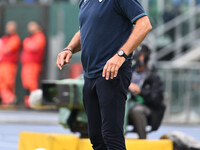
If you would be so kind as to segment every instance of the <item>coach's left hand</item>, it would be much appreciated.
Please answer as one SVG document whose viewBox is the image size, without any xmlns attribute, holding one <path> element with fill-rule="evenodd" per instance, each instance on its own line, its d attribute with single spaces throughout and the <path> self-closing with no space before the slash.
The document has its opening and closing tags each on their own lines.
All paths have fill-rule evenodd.
<svg viewBox="0 0 200 150">
<path fill-rule="evenodd" d="M 102 76 L 106 78 L 106 80 L 109 80 L 109 78 L 112 79 L 115 77 L 117 77 L 119 68 L 120 68 L 125 61 L 125 58 L 123 57 L 118 56 L 118 54 L 116 54 L 110 59 L 109 59 L 104 67 L 103 71 Z"/>
</svg>

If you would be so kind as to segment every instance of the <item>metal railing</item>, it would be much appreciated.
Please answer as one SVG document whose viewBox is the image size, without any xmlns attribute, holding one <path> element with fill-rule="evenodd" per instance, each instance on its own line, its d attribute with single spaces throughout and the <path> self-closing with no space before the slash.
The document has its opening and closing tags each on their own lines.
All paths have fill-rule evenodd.
<svg viewBox="0 0 200 150">
<path fill-rule="evenodd" d="M 158 60 L 162 58 L 172 52 L 175 51 L 175 55 L 176 54 L 174 58 L 172 59 L 175 59 L 180 56 L 181 56 L 181 51 L 185 45 L 190 45 L 190 47 L 196 47 L 193 45 L 197 43 L 196 40 L 200 37 L 195 35 L 200 35 L 200 28 L 197 29 L 191 32 L 184 36 L 181 36 L 178 38 L 173 42 L 167 45 L 160 50 L 159 51 L 157 54 L 157 58 Z"/>
<path fill-rule="evenodd" d="M 199 79 L 200 73 L 200 63 L 195 65 L 195 67 L 187 67 L 183 68 L 173 67 L 168 63 L 159 63 L 159 73 L 163 80 L 165 85 L 165 100 L 167 107 L 167 108 L 164 121 L 166 123 L 186 123 L 195 124 L 200 123 L 200 116 L 199 118 L 200 112 L 200 77 Z"/>
<path fill-rule="evenodd" d="M 185 51 L 189 50 L 194 44 L 194 42 L 200 39 L 199 32 L 200 34 L 200 27 L 197 26 L 197 18 L 200 14 L 200 6 L 197 5 L 192 7 L 187 11 L 179 16 L 166 23 L 161 25 L 153 30 L 148 37 L 148 41 L 151 41 L 153 49 L 156 49 L 160 48 L 157 43 L 160 38 L 164 36 L 169 32 L 173 30 L 174 37 L 172 37 L 173 39 L 165 45 L 162 45 L 161 49 L 158 52 L 154 51 L 153 58 L 155 61 L 161 59 L 169 54 L 173 52 L 174 54 L 174 58 L 180 56 L 184 47 L 189 47 L 185 49 Z M 187 25 L 189 27 L 184 27 L 187 28 L 183 30 L 183 27 Z M 188 33 L 183 33 L 186 32 Z"/>
</svg>

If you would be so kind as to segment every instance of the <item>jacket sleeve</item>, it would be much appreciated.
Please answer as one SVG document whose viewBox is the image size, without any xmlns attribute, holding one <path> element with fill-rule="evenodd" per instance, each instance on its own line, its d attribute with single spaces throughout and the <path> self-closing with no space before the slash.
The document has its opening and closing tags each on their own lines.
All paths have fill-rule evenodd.
<svg viewBox="0 0 200 150">
<path fill-rule="evenodd" d="M 3 45 L 2 46 L 3 42 L 2 44 L 2 39 L 0 37 L 0 55 L 2 53 L 2 49 Z"/>
<path fill-rule="evenodd" d="M 13 39 L 12 37 L 6 46 L 7 48 L 7 52 L 5 53 L 13 52 L 14 51 L 18 51 L 20 48 L 20 39 L 17 37 L 13 37 Z"/>
<path fill-rule="evenodd" d="M 25 39 L 23 44 L 23 48 L 29 51 L 31 51 L 36 52 L 44 49 L 46 44 L 46 40 L 44 36 L 42 35 L 39 35 L 35 36 L 35 37 L 31 39 L 32 38 L 27 38 Z"/>
<path fill-rule="evenodd" d="M 145 100 L 145 102 L 146 104 L 151 106 L 154 107 L 160 106 L 163 102 L 164 97 L 163 94 L 164 89 L 163 84 L 160 78 L 157 74 L 152 74 L 145 82 L 143 88 L 141 90 L 141 94 L 140 94 Z"/>
<path fill-rule="evenodd" d="M 11 52 L 18 51 L 20 48 L 20 41 L 19 37 L 13 37 L 9 39 L 8 42 L 4 43 L 2 39 L 2 44 L 0 44 L 0 50 L 3 54 L 7 54 Z"/>
</svg>

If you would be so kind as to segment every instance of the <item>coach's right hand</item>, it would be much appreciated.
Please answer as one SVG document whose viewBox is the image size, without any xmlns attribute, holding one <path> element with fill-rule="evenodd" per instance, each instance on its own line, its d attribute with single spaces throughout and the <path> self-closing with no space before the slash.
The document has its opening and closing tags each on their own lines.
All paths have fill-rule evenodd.
<svg viewBox="0 0 200 150">
<path fill-rule="evenodd" d="M 66 51 L 64 51 L 58 54 L 57 59 L 57 65 L 60 70 L 62 70 L 62 66 L 66 64 L 70 63 L 70 59 L 72 56 L 72 52 L 68 50 Z"/>
</svg>

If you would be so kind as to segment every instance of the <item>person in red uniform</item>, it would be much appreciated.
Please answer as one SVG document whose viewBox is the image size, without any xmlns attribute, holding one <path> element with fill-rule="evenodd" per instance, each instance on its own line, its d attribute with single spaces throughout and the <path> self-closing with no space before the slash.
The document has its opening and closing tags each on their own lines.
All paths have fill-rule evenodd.
<svg viewBox="0 0 200 150">
<path fill-rule="evenodd" d="M 28 27 L 28 31 L 30 34 L 30 36 L 24 39 L 23 44 L 23 49 L 21 57 L 22 68 L 21 75 L 23 87 L 27 90 L 27 96 L 25 96 L 25 105 L 28 106 L 29 106 L 29 93 L 39 88 L 38 83 L 40 77 L 41 69 L 42 71 L 42 66 L 44 55 L 46 44 L 46 39 L 44 34 L 41 29 L 40 25 L 36 22 L 32 21 L 33 22 L 29 22 Z"/>
<path fill-rule="evenodd" d="M 15 83 L 16 79 L 17 67 L 18 56 L 20 48 L 21 42 L 19 37 L 17 33 L 17 24 L 13 21 L 9 21 L 6 25 L 6 35 L 2 36 L 0 39 L 0 92 L 1 104 L 4 105 L 8 105 L 12 104 L 16 101 L 15 90 Z"/>
</svg>

